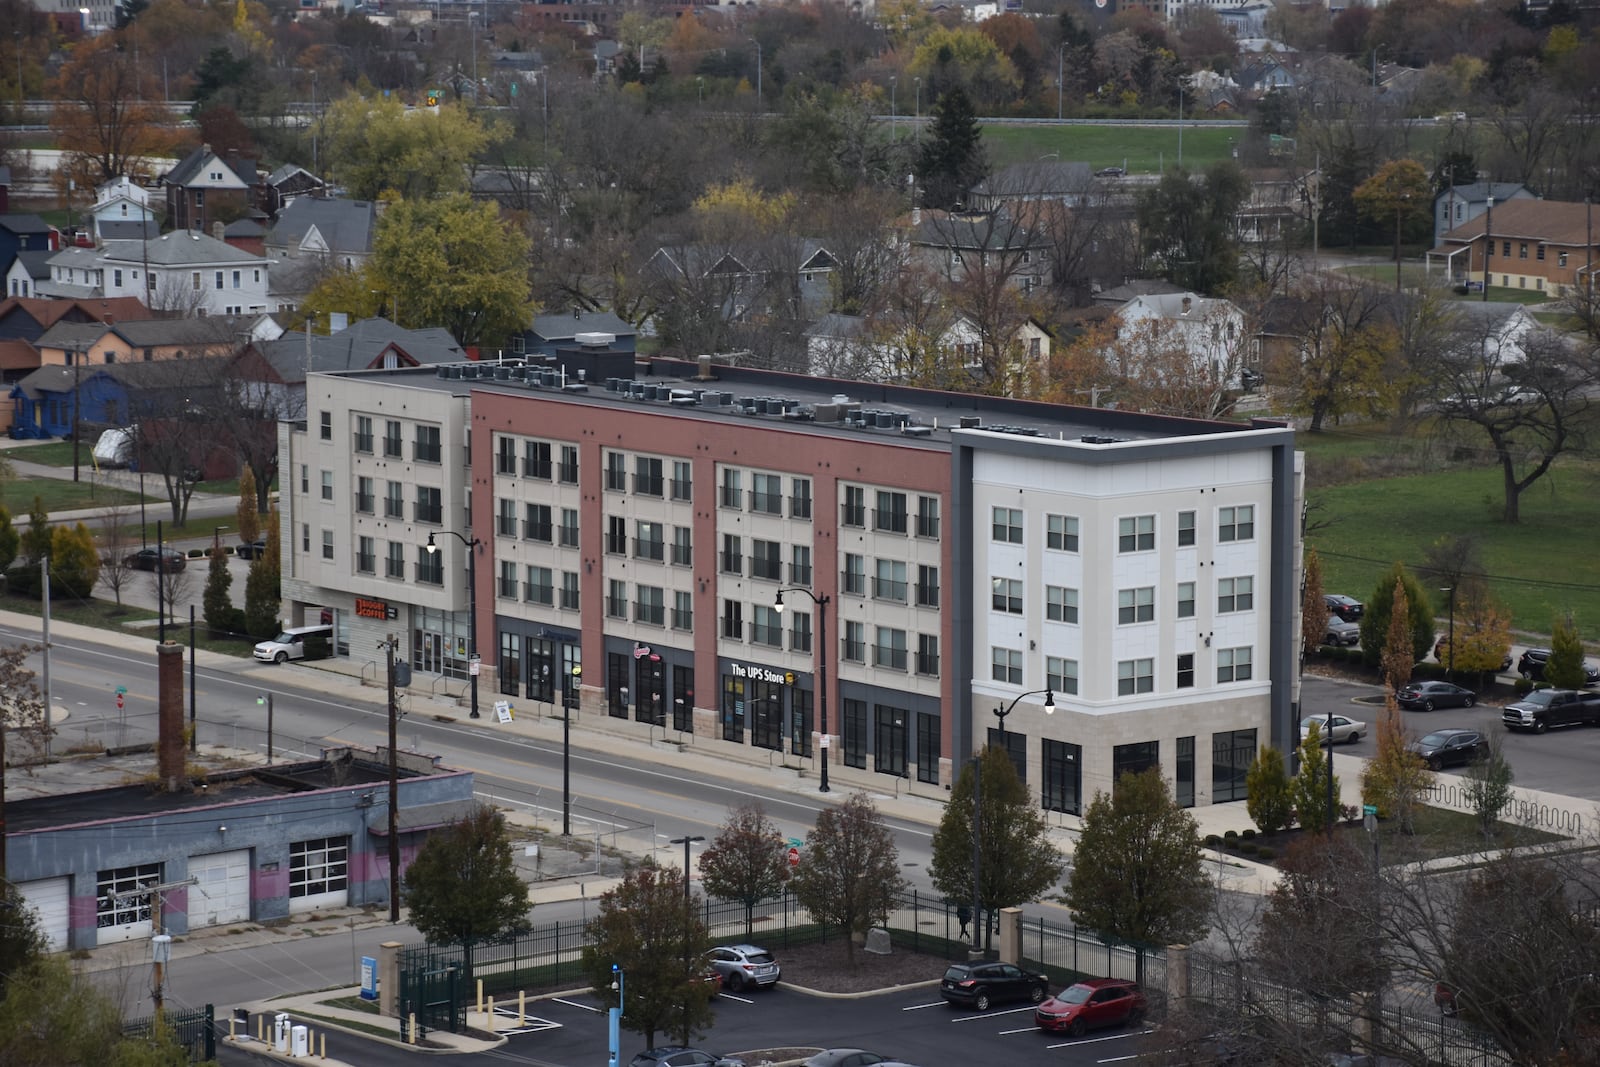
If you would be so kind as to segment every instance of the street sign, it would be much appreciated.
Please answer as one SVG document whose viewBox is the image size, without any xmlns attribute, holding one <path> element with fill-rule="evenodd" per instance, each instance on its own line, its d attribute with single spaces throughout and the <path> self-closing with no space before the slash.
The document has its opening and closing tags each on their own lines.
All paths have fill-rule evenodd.
<svg viewBox="0 0 1600 1067">
<path fill-rule="evenodd" d="M 1378 813 L 1378 809 L 1376 805 L 1368 804 L 1363 804 L 1363 814 L 1369 816 L 1376 816 Z"/>
<path fill-rule="evenodd" d="M 124 709 L 124 696 L 120 691 L 116 696 L 116 705 L 119 710 Z"/>
<path fill-rule="evenodd" d="M 469 659 L 469 676 L 479 676 L 481 672 L 481 657 L 477 654 L 473 654 Z"/>
<path fill-rule="evenodd" d="M 830 742 L 831 740 L 830 735 L 822 734 L 819 743 L 821 749 L 828 749 L 831 747 Z"/>
<path fill-rule="evenodd" d="M 1364 829 L 1370 833 L 1375 833 L 1377 828 L 1377 815 L 1369 813 L 1364 816 Z"/>
<path fill-rule="evenodd" d="M 636 660 L 641 659 L 652 654 L 652 650 L 649 646 L 641 645 L 636 645 L 633 651 L 633 656 Z"/>
<path fill-rule="evenodd" d="M 800 862 L 800 850 L 794 847 L 790 847 L 787 852 L 788 863 L 790 867 L 797 867 Z"/>
<path fill-rule="evenodd" d="M 118 696 L 124 695 L 128 692 L 127 688 L 120 685 L 116 687 L 115 692 Z"/>
</svg>

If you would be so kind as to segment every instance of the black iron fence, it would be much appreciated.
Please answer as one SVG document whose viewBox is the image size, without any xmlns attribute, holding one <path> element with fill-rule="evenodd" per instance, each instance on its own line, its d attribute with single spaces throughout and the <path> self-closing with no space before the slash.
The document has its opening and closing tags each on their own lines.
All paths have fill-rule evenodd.
<svg viewBox="0 0 1600 1067">
<path fill-rule="evenodd" d="M 160 1027 L 171 1033 L 176 1040 L 187 1052 L 191 1062 L 206 1062 L 216 1059 L 216 1035 L 213 1005 L 207 1004 L 202 1007 L 189 1009 L 168 1009 L 159 1015 L 127 1020 L 123 1024 L 123 1035 L 130 1038 L 149 1037 Z"/>
</svg>

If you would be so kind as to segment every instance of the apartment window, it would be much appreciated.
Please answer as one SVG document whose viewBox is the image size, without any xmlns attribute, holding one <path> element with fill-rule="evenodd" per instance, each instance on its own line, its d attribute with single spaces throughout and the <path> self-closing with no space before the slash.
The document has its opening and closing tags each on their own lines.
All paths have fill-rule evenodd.
<svg viewBox="0 0 1600 1067">
<path fill-rule="evenodd" d="M 529 503 L 525 505 L 522 535 L 524 539 L 546 543 L 550 543 L 553 537 L 552 514 L 549 505 Z"/>
<path fill-rule="evenodd" d="M 578 509 L 563 508 L 561 512 L 561 523 L 559 535 L 559 542 L 562 547 L 577 547 L 579 542 Z"/>
<path fill-rule="evenodd" d="M 1174 782 L 1174 799 L 1178 807 L 1195 807 L 1195 740 L 1193 736 L 1183 736 L 1176 739 L 1176 770 Z"/>
<path fill-rule="evenodd" d="M 1218 614 L 1223 613 L 1252 610 L 1253 606 L 1253 578 L 1249 577 L 1220 579 L 1218 583 Z"/>
<path fill-rule="evenodd" d="M 635 589 L 636 600 L 634 617 L 636 622 L 659 626 L 665 625 L 665 608 L 664 591 L 661 587 L 638 585 Z"/>
<path fill-rule="evenodd" d="M 309 467 L 305 464 L 300 464 L 300 491 L 302 495 L 309 495 Z"/>
<path fill-rule="evenodd" d="M 1568 252 L 1563 251 L 1558 253 L 1558 267 L 1565 268 L 1568 264 Z"/>
<path fill-rule="evenodd" d="M 522 464 L 522 473 L 524 477 L 550 480 L 552 472 L 552 450 L 550 442 L 534 440 L 524 441 Z"/>
<path fill-rule="evenodd" d="M 866 763 L 867 719 L 866 705 L 863 701 L 847 699 L 843 701 L 842 722 L 843 761 L 846 766 L 864 770 Z"/>
<path fill-rule="evenodd" d="M 414 522 L 442 525 L 442 496 L 440 488 L 417 486 L 414 508 Z"/>
<path fill-rule="evenodd" d="M 750 507 L 752 512 L 776 515 L 782 515 L 783 497 L 782 478 L 776 475 L 756 473 L 752 475 L 752 485 Z"/>
<path fill-rule="evenodd" d="M 356 511 L 365 514 L 372 514 L 375 510 L 375 484 L 373 478 L 361 475 L 358 479 L 358 490 L 356 496 Z"/>
<path fill-rule="evenodd" d="M 734 469 L 723 469 L 720 503 L 723 508 L 739 509 L 742 507 L 742 487 L 741 471 Z"/>
<path fill-rule="evenodd" d="M 579 469 L 578 448 L 573 445 L 562 445 L 561 450 L 561 460 L 559 470 L 559 479 L 561 483 L 574 485 L 578 483 L 579 477 Z"/>
<path fill-rule="evenodd" d="M 402 432 L 401 423 L 394 420 L 386 420 L 383 442 L 383 453 L 386 458 L 399 458 L 403 455 Z"/>
<path fill-rule="evenodd" d="M 503 599 L 515 599 L 517 595 L 516 563 L 512 561 L 501 561 L 499 566 L 498 587 L 498 596 Z"/>
<path fill-rule="evenodd" d="M 309 555 L 310 551 L 310 524 L 301 524 L 301 553 Z"/>
<path fill-rule="evenodd" d="M 904 603 L 907 598 L 907 565 L 902 561 L 879 559 L 875 562 L 876 569 L 873 592 L 874 598 Z"/>
<path fill-rule="evenodd" d="M 742 603 L 735 600 L 725 600 L 723 604 L 722 629 L 722 636 L 727 639 L 738 640 L 743 640 Z"/>
<path fill-rule="evenodd" d="M 1213 733 L 1213 770 L 1212 803 L 1247 800 L 1247 772 L 1256 755 L 1256 730 L 1248 729 Z"/>
<path fill-rule="evenodd" d="M 1154 692 L 1153 659 L 1144 658 L 1118 661 L 1118 695 L 1123 696 Z"/>
<path fill-rule="evenodd" d="M 848 552 L 845 556 L 845 564 L 842 576 L 842 591 L 847 594 L 860 595 L 865 595 L 866 581 L 864 556 Z"/>
<path fill-rule="evenodd" d="M 1518 251 L 1518 258 L 1524 260 L 1528 259 L 1528 244 L 1525 242 L 1519 242 Z"/>
<path fill-rule="evenodd" d="M 496 461 L 496 473 L 500 475 L 514 475 L 516 471 L 515 441 L 511 438 L 506 436 L 499 436 L 497 440 Z"/>
<path fill-rule="evenodd" d="M 418 462 L 441 463 L 441 442 L 440 427 L 431 425 L 418 425 L 416 429 L 413 459 Z"/>
<path fill-rule="evenodd" d="M 1019 686 L 1023 679 L 1021 651 L 996 646 L 991 648 L 991 676 L 993 680 Z"/>
<path fill-rule="evenodd" d="M 1054 692 L 1066 694 L 1077 694 L 1079 690 L 1079 661 L 1049 655 L 1046 659 L 1046 668 L 1047 688 Z"/>
<path fill-rule="evenodd" d="M 673 463 L 673 474 L 670 489 L 672 499 L 680 501 L 692 501 L 692 465 L 690 461 L 676 460 Z"/>
<path fill-rule="evenodd" d="M 993 507 L 992 512 L 992 540 L 996 542 L 1023 544 L 1022 513 L 1020 509 Z"/>
<path fill-rule="evenodd" d="M 1023 614 L 1022 581 L 1019 579 L 1010 579 L 995 577 L 991 579 L 992 593 L 992 609 L 1004 613 Z"/>
<path fill-rule="evenodd" d="M 1048 620 L 1073 624 L 1079 624 L 1079 591 L 1073 588 L 1046 586 L 1046 616 Z"/>
<path fill-rule="evenodd" d="M 724 534 L 721 561 L 721 569 L 723 573 L 736 574 L 743 574 L 742 545 L 742 538 L 738 535 Z"/>
<path fill-rule="evenodd" d="M 1177 521 L 1177 544 L 1181 547 L 1192 546 L 1196 545 L 1196 512 L 1191 510 L 1178 512 Z"/>
<path fill-rule="evenodd" d="M 623 555 L 627 553 L 627 521 L 625 517 L 616 515 L 607 516 L 606 550 L 608 554 Z"/>
<path fill-rule="evenodd" d="M 1252 676 L 1252 647 L 1247 646 L 1219 650 L 1217 657 L 1217 683 L 1235 682 L 1249 680 Z"/>
<path fill-rule="evenodd" d="M 753 606 L 752 615 L 752 631 L 751 640 L 755 644 L 776 648 L 782 648 L 782 615 L 773 606 L 758 604 Z"/>
<path fill-rule="evenodd" d="M 903 777 L 907 775 L 908 723 L 909 713 L 906 709 L 875 704 L 876 732 L 874 751 L 875 761 L 874 768 L 875 772 Z"/>
<path fill-rule="evenodd" d="M 658 561 L 664 560 L 664 525 L 657 522 L 637 521 L 635 530 L 634 554 L 636 558 Z"/>
<path fill-rule="evenodd" d="M 1124 775 L 1142 773 L 1159 766 L 1159 743 L 1152 741 L 1147 741 L 1113 746 L 1113 787 L 1115 791 L 1117 781 Z"/>
<path fill-rule="evenodd" d="M 633 490 L 636 495 L 662 497 L 664 492 L 663 463 L 659 458 L 635 456 L 635 464 L 634 485 Z"/>
<path fill-rule="evenodd" d="M 321 531 L 322 553 L 322 558 L 329 561 L 333 561 L 335 552 L 333 531 L 325 529 Z"/>
<path fill-rule="evenodd" d="M 626 483 L 625 456 L 622 452 L 608 451 L 605 455 L 605 489 L 609 491 L 626 492 Z"/>
<path fill-rule="evenodd" d="M 560 608 L 567 610 L 580 610 L 581 597 L 580 590 L 580 579 L 577 572 L 563 572 Z"/>
<path fill-rule="evenodd" d="M 371 455 L 374 449 L 373 420 L 368 416 L 357 416 L 357 427 L 354 436 L 354 452 Z"/>
<path fill-rule="evenodd" d="M 1546 247 L 1542 242 L 1536 246 L 1536 259 L 1539 261 L 1544 261 L 1546 257 Z"/>
<path fill-rule="evenodd" d="M 809 520 L 812 516 L 811 480 L 807 478 L 795 478 L 791 480 L 790 511 L 790 518 Z"/>
<path fill-rule="evenodd" d="M 781 543 L 752 538 L 750 577 L 778 581 L 782 581 Z"/>
<path fill-rule="evenodd" d="M 858 486 L 844 486 L 844 498 L 841 504 L 841 515 L 840 524 L 844 526 L 857 527 L 865 527 L 865 488 Z"/>
<path fill-rule="evenodd" d="M 1218 538 L 1219 542 L 1245 541 L 1252 540 L 1254 535 L 1254 505 L 1232 507 L 1225 507 L 1219 510 L 1219 529 Z"/>
<path fill-rule="evenodd" d="M 616 579 L 609 579 L 607 585 L 607 592 L 605 608 L 605 614 L 609 617 L 624 619 L 627 617 L 627 603 L 626 582 Z"/>
<path fill-rule="evenodd" d="M 358 537 L 358 545 L 356 557 L 356 570 L 361 573 L 370 574 L 375 573 L 376 567 L 375 542 L 373 538 L 368 536 Z"/>
<path fill-rule="evenodd" d="M 879 626 L 875 628 L 876 640 L 874 647 L 874 666 L 904 671 L 907 663 L 907 641 L 906 630 Z"/>
<path fill-rule="evenodd" d="M 1196 586 L 1194 582 L 1184 582 L 1177 585 L 1177 618 L 1193 618 L 1195 613 L 1195 590 Z"/>
<path fill-rule="evenodd" d="M 404 550 L 405 546 L 403 542 L 389 541 L 387 547 L 385 577 L 390 578 L 403 579 L 405 574 Z"/>
<path fill-rule="evenodd" d="M 225 285 L 224 279 L 226 274 L 223 270 L 214 271 L 214 289 L 219 290 L 224 289 Z"/>
<path fill-rule="evenodd" d="M 674 536 L 672 554 L 672 564 L 682 566 L 692 566 L 692 527 L 678 526 L 674 529 Z"/>
<path fill-rule="evenodd" d="M 320 489 L 321 499 L 328 501 L 333 501 L 333 471 L 324 470 L 320 472 Z"/>
<path fill-rule="evenodd" d="M 692 594 L 686 591 L 674 591 L 674 606 L 672 616 L 672 629 L 686 631 L 692 631 L 693 610 L 692 605 Z"/>
<path fill-rule="evenodd" d="M 515 511 L 515 501 L 508 499 L 501 499 L 497 501 L 496 530 L 497 535 L 503 537 L 515 537 L 517 530 Z"/>
<path fill-rule="evenodd" d="M 443 585 L 444 580 L 443 561 L 444 552 L 430 552 L 425 546 L 417 546 L 415 570 L 417 582 L 439 586 Z"/>
<path fill-rule="evenodd" d="M 1176 687 L 1181 689 L 1195 687 L 1195 656 L 1193 652 L 1177 654 L 1176 666 Z"/>
<path fill-rule="evenodd" d="M 1075 553 L 1079 551 L 1079 520 L 1077 516 L 1057 515 L 1046 515 L 1047 534 L 1046 545 L 1048 549 Z"/>
<path fill-rule="evenodd" d="M 918 506 L 916 522 L 916 536 L 921 538 L 938 539 L 940 535 L 940 501 L 938 497 L 921 495 L 918 498 Z"/>
<path fill-rule="evenodd" d="M 805 544 L 796 544 L 789 548 L 789 581 L 796 585 L 811 585 L 811 545 Z"/>
<path fill-rule="evenodd" d="M 917 717 L 917 777 L 919 782 L 938 785 L 939 777 L 940 747 L 940 727 L 939 716 L 919 713 Z"/>
<path fill-rule="evenodd" d="M 321 411 L 319 414 L 319 435 L 321 440 L 327 441 L 331 441 L 333 436 L 332 417 L 332 413 L 328 411 Z"/>
<path fill-rule="evenodd" d="M 1118 624 L 1123 625 L 1153 621 L 1154 615 L 1153 586 L 1118 590 Z"/>
<path fill-rule="evenodd" d="M 938 566 L 918 564 L 918 579 L 916 587 L 916 606 L 938 608 L 940 602 L 940 575 Z"/>
<path fill-rule="evenodd" d="M 528 602 L 552 607 L 554 599 L 553 570 L 547 567 L 528 565 L 525 570 L 525 578 L 524 599 Z"/>
<path fill-rule="evenodd" d="M 113 269 L 113 282 L 115 287 L 120 288 L 123 286 L 123 273 L 121 269 Z M 124 205 L 124 214 L 126 211 L 126 205 Z M 1542 254 L 1542 245 L 1541 252 Z"/>
<path fill-rule="evenodd" d="M 799 653 L 810 653 L 812 649 L 811 617 L 809 612 L 790 611 L 790 650 Z"/>
<path fill-rule="evenodd" d="M 1042 807 L 1047 810 L 1076 814 L 1081 812 L 1081 775 L 1082 755 L 1081 746 L 1069 743 L 1045 739 L 1041 741 Z"/>
<path fill-rule="evenodd" d="M 876 494 L 876 506 L 874 520 L 875 529 L 883 532 L 906 533 L 908 516 L 906 493 L 879 490 Z"/>
<path fill-rule="evenodd" d="M 1140 551 L 1149 551 L 1155 549 L 1155 518 L 1152 514 L 1143 516 L 1126 517 L 1119 519 L 1119 532 L 1118 549 L 1119 553 L 1128 553 Z"/>
<path fill-rule="evenodd" d="M 857 621 L 844 621 L 840 655 L 842 659 L 852 662 L 865 662 L 865 632 L 864 623 Z"/>
</svg>

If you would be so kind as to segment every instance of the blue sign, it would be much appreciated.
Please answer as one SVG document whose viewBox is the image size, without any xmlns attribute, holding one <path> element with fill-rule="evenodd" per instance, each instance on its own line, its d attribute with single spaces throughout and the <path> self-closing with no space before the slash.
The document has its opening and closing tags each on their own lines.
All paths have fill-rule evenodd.
<svg viewBox="0 0 1600 1067">
<path fill-rule="evenodd" d="M 360 962 L 360 999 L 374 1001 L 378 999 L 377 962 L 375 958 L 363 956 Z"/>
</svg>

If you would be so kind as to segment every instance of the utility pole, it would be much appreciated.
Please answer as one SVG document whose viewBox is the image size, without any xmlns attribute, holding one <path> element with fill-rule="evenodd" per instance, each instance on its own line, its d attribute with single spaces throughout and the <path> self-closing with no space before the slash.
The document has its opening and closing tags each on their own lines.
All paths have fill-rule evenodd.
<svg viewBox="0 0 1600 1067">
<path fill-rule="evenodd" d="M 189 653 L 190 741 L 190 751 L 193 755 L 197 750 L 197 705 L 196 682 L 196 619 L 195 606 L 190 604 Z"/>
<path fill-rule="evenodd" d="M 50 633 L 51 611 L 50 556 L 46 554 L 42 557 L 41 570 L 43 600 L 42 623 L 42 671 L 43 695 L 45 708 L 46 744 L 49 745 L 52 700 L 51 679 L 51 646 Z M 3 876 L 3 864 L 0 864 L 0 876 Z M 0 730 L 4 730 L 4 724 L 0 721 Z M 0 827 L 1 834 L 4 827 Z"/>
<path fill-rule="evenodd" d="M 396 636 L 392 632 L 381 645 L 386 655 L 386 672 L 389 752 L 388 853 L 390 872 L 390 923 L 400 922 L 400 844 L 398 838 L 398 803 L 397 706 L 395 694 L 396 680 L 395 654 L 398 644 Z"/>
</svg>

